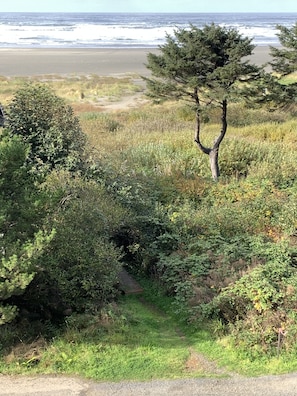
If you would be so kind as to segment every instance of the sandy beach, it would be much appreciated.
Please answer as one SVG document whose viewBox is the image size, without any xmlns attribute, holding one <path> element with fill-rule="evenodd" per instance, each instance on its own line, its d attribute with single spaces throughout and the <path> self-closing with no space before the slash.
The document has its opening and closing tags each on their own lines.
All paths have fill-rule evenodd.
<svg viewBox="0 0 297 396">
<path fill-rule="evenodd" d="M 74 74 L 95 74 L 103 76 L 110 75 L 120 75 L 130 73 L 141 75 L 148 75 L 149 72 L 145 66 L 148 52 L 157 52 L 157 49 L 58 49 L 8 49 L 0 48 L 0 55 L 1 59 L 0 66 L 0 76 L 8 77 L 17 76 L 32 76 L 57 74 L 61 75 Z M 258 64 L 263 64 L 269 60 L 269 47 L 265 46 L 259 46 L 254 49 L 254 53 L 251 58 L 251 61 Z"/>
<path fill-rule="evenodd" d="M 146 61 L 147 53 L 155 50 L 137 49 L 0 49 L 1 62 L 0 63 L 0 75 L 8 77 L 15 76 L 26 76 L 56 74 L 95 74 L 104 76 L 107 75 L 115 75 L 128 73 L 147 74 L 148 72 L 144 64 Z"/>
</svg>

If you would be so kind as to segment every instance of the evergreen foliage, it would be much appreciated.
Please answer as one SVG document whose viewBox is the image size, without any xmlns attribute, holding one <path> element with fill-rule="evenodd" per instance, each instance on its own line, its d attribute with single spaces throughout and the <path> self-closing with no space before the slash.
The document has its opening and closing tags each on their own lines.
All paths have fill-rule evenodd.
<svg viewBox="0 0 297 396">
<path fill-rule="evenodd" d="M 0 268 L 0 325 L 13 320 L 17 313 L 17 307 L 9 301 L 15 296 L 18 296 L 24 293 L 27 287 L 34 278 L 38 259 L 43 249 L 50 242 L 50 237 L 39 229 L 42 219 L 40 201 L 41 197 L 35 185 L 30 168 L 26 162 L 28 150 L 28 146 L 21 141 L 19 137 L 13 137 L 12 139 L 4 138 L 0 141 L 0 253 L 1 257 Z"/>
<path fill-rule="evenodd" d="M 273 59 L 270 63 L 274 71 L 278 73 L 283 76 L 290 74 L 297 70 L 297 22 L 291 27 L 287 27 L 280 25 L 275 26 L 279 32 L 277 33 L 281 46 L 282 47 L 270 47 L 271 53 Z"/>
<path fill-rule="evenodd" d="M 166 44 L 160 46 L 161 54 L 149 53 L 147 68 L 152 71 L 153 78 L 145 78 L 149 92 L 148 96 L 158 101 L 169 99 L 179 100 L 181 99 L 189 101 L 196 113 L 195 141 L 201 151 L 209 156 L 213 179 L 217 180 L 219 176 L 218 156 L 220 145 L 227 131 L 227 113 L 228 103 L 238 99 L 240 94 L 239 87 L 240 83 L 246 83 L 259 77 L 260 68 L 255 65 L 250 64 L 248 60 L 244 58 L 252 54 L 254 47 L 249 38 L 243 37 L 236 29 L 223 27 L 212 24 L 200 29 L 192 25 L 188 28 L 176 30 L 173 37 L 167 35 Z M 201 124 L 203 119 L 202 115 L 214 107 L 220 108 L 221 130 L 212 147 L 205 147 L 201 141 Z"/>
<path fill-rule="evenodd" d="M 294 78 L 290 81 L 289 76 L 297 70 L 297 23 L 291 27 L 287 27 L 280 25 L 276 26 L 281 47 L 274 47 L 270 46 L 270 54 L 273 60 L 268 63 L 272 67 L 273 73 L 262 73 L 256 84 L 252 84 L 246 87 L 245 94 L 250 104 L 254 106 L 267 106 L 271 112 L 281 108 L 287 110 L 291 108 L 296 103 L 297 91 L 297 84 Z"/>
</svg>

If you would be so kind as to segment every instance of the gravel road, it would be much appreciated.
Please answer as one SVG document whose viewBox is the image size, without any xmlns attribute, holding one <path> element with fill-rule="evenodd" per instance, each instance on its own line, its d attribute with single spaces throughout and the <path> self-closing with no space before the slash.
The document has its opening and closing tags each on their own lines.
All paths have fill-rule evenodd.
<svg viewBox="0 0 297 396">
<path fill-rule="evenodd" d="M 47 376 L 25 377 L 8 376 L 0 375 L 0 396 L 31 396 L 35 395 L 42 396 L 146 396 L 244 396 L 297 396 L 297 373 L 283 375 L 275 376 L 266 376 L 254 378 L 235 377 L 224 379 L 211 379 L 205 378 L 186 380 L 163 380 L 144 382 L 99 383 L 94 382 L 72 377 L 62 376 Z"/>
</svg>

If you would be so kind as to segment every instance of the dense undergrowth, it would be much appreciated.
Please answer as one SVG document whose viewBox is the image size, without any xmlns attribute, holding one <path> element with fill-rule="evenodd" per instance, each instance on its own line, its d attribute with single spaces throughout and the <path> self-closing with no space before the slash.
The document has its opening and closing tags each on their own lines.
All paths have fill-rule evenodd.
<svg viewBox="0 0 297 396">
<path fill-rule="evenodd" d="M 252 375 L 296 370 L 297 296 L 297 214 L 296 145 L 297 119 L 293 109 L 271 113 L 264 110 L 249 110 L 239 103 L 230 107 L 228 132 L 220 153 L 221 179 L 215 184 L 211 179 L 207 157 L 199 152 L 193 141 L 193 116 L 186 106 L 173 104 L 143 107 L 104 114 L 90 105 L 87 112 L 85 96 L 79 95 L 78 102 L 71 97 L 83 131 L 88 135 L 91 155 L 87 181 L 69 184 L 66 179 L 55 179 L 55 174 L 48 182 L 48 187 L 59 184 L 61 189 L 84 198 L 73 202 L 68 218 L 55 213 L 55 222 L 64 224 L 59 237 L 66 241 L 88 231 L 70 226 L 85 215 L 91 226 L 104 236 L 104 246 L 110 243 L 114 270 L 121 262 L 136 276 L 150 280 L 159 291 L 147 286 L 146 299 L 163 310 L 166 320 L 159 313 L 144 309 L 137 299 L 122 297 L 118 303 L 109 305 L 95 315 L 81 316 L 74 314 L 66 319 L 66 328 L 48 320 L 38 324 L 25 336 L 24 331 L 29 322 L 23 321 L 12 332 L 9 324 L 1 327 L 0 346 L 4 356 L 1 365 L 2 372 L 57 372 L 78 373 L 98 379 L 128 379 L 206 375 L 198 370 L 189 373 L 185 368 L 191 346 L 232 370 L 236 370 L 241 361 L 241 372 Z M 206 143 L 212 141 L 219 131 L 214 112 L 203 128 Z M 11 345 L 33 345 L 37 338 L 41 342 L 35 354 L 18 353 Z M 108 265 L 108 253 L 90 233 L 89 240 L 101 259 Z M 185 340 L 167 326 L 170 321 L 170 326 L 182 328 L 186 336 Z M 64 256 L 62 242 L 55 251 L 58 258 Z M 86 258 L 91 251 L 85 246 L 81 247 Z M 141 346 L 144 334 L 153 335 Z M 70 293 L 67 298 L 70 302 L 73 297 Z"/>
<path fill-rule="evenodd" d="M 135 213 L 135 223 L 127 226 L 120 237 L 126 247 L 128 264 L 133 271 L 151 276 L 167 294 L 174 297 L 176 311 L 194 326 L 207 318 L 214 323 L 220 323 L 221 333 L 230 337 L 230 342 L 251 357 L 278 353 L 280 349 L 290 351 L 295 349 L 296 319 L 295 315 L 296 295 L 296 187 L 295 165 L 297 158 L 295 147 L 297 123 L 292 112 L 269 113 L 262 110 L 248 110 L 239 104 L 230 109 L 228 135 L 225 139 L 220 158 L 222 178 L 218 184 L 210 180 L 207 158 L 199 153 L 191 139 L 191 118 L 185 107 L 176 107 L 173 103 L 171 106 L 138 109 L 130 112 L 107 115 L 119 127 L 115 130 L 107 128 L 106 115 L 82 115 L 82 121 L 99 153 L 102 169 L 101 177 L 107 181 L 106 186 L 108 190 Z M 206 140 L 212 140 L 219 128 L 211 119 L 205 127 Z M 98 134 L 98 122 L 102 122 L 101 133 Z"/>
</svg>

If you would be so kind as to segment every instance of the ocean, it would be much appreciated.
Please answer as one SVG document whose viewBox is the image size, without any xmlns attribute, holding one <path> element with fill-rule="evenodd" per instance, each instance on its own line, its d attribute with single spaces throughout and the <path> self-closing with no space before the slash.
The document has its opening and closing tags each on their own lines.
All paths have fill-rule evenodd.
<svg viewBox="0 0 297 396">
<path fill-rule="evenodd" d="M 200 27 L 213 22 L 222 26 L 237 28 L 240 33 L 253 39 L 254 45 L 278 45 L 275 26 L 279 24 L 290 27 L 297 21 L 297 13 L 181 13 L 77 13 L 6 13 L 0 12 L 0 48 L 155 48 L 164 43 L 166 34 L 173 35 L 174 29 L 187 27 L 191 24 Z"/>
</svg>

